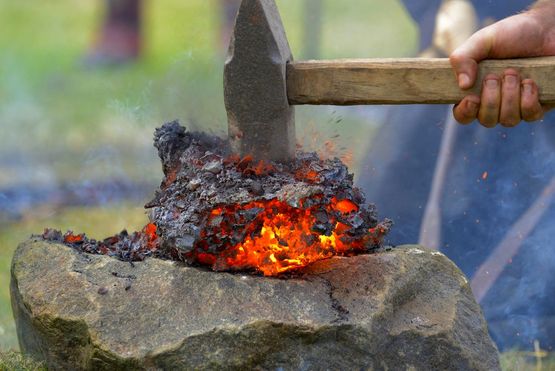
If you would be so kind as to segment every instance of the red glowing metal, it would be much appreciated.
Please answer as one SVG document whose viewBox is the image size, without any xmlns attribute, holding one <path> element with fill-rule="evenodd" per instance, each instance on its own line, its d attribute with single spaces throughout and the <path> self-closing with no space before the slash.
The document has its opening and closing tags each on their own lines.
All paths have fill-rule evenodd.
<svg viewBox="0 0 555 371">
<path fill-rule="evenodd" d="M 329 235 L 323 235 L 313 230 L 313 226 L 317 224 L 316 207 L 297 208 L 278 200 L 252 202 L 244 205 L 226 205 L 212 210 L 207 223 L 208 227 L 201 233 L 201 238 L 189 258 L 202 264 L 210 266 L 215 270 L 239 270 L 254 269 L 268 276 L 274 276 L 284 272 L 302 268 L 316 261 L 338 255 L 347 256 L 366 252 L 369 244 L 379 243 L 386 231 L 377 229 L 371 230 L 363 237 L 354 239 L 347 234 L 352 228 L 333 218 L 329 220 L 334 227 Z M 330 216 L 335 211 L 346 214 L 358 211 L 358 206 L 349 200 L 335 200 L 325 206 Z M 233 226 L 244 224 L 244 240 L 233 245 L 225 238 L 234 234 Z M 242 211 L 256 209 L 258 213 L 254 220 L 247 222 L 239 216 Z M 208 252 L 208 243 L 215 243 L 225 247 L 217 256 Z M 206 241 L 205 237 L 219 235 L 218 240 Z"/>
<path fill-rule="evenodd" d="M 74 232 L 68 231 L 64 236 L 63 238 L 65 243 L 72 244 L 80 243 L 84 241 L 84 235 L 82 234 L 76 235 L 72 233 Z"/>
<path fill-rule="evenodd" d="M 158 249 L 158 237 L 156 233 L 157 232 L 157 228 L 155 224 L 151 223 L 149 223 L 143 228 L 142 233 L 144 237 L 144 243 L 147 245 L 145 246 L 151 250 L 155 250 Z"/>
<path fill-rule="evenodd" d="M 250 175 L 263 176 L 275 171 L 275 167 L 271 164 L 262 160 L 255 162 L 252 156 L 248 155 L 242 158 L 236 155 L 233 155 L 224 161 L 224 164 L 235 164 L 237 168 L 241 171 L 243 175 L 249 176 Z"/>
</svg>

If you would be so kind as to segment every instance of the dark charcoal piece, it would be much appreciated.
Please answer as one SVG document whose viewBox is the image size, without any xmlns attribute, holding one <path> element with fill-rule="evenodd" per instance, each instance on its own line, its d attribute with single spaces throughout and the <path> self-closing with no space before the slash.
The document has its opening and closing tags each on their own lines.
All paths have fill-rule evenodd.
<svg viewBox="0 0 555 371">
<path fill-rule="evenodd" d="M 155 130 L 154 139 L 154 145 L 158 150 L 159 155 L 162 161 L 164 168 L 164 174 L 167 174 L 166 170 L 169 168 L 174 167 L 178 164 L 179 157 L 183 150 L 184 150 L 190 145 L 191 141 L 190 135 L 186 135 L 186 128 L 180 126 L 177 121 L 173 121 Z"/>
<path fill-rule="evenodd" d="M 264 190 L 260 182 L 256 181 L 254 181 L 251 185 L 250 190 L 254 196 L 261 196 L 264 194 Z"/>
<path fill-rule="evenodd" d="M 43 236 L 44 239 L 54 242 L 63 242 L 63 236 L 61 232 L 62 231 L 51 229 L 45 229 Z"/>
<path fill-rule="evenodd" d="M 64 235 L 59 231 L 51 229 L 46 229 L 40 237 L 47 241 L 62 243 L 84 252 L 94 254 L 100 254 L 113 256 L 124 261 L 141 261 L 150 256 L 164 257 L 158 247 L 158 237 L 156 234 L 156 228 L 153 224 L 149 224 L 140 232 L 135 232 L 130 234 L 125 230 L 114 236 L 107 238 L 102 241 L 87 238 L 84 234 L 75 235 L 73 232 L 69 231 Z"/>
</svg>

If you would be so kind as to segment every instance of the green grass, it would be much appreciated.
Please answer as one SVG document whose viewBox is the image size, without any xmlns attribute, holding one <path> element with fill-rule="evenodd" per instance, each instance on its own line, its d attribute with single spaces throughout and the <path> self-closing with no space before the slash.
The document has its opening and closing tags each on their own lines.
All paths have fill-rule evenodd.
<svg viewBox="0 0 555 371">
<path fill-rule="evenodd" d="M 501 362 L 502 370 L 507 371 L 555 371 L 555 354 L 545 354 L 540 358 L 534 357 L 533 352 L 524 352 L 516 350 L 508 351 L 501 355 Z"/>
<path fill-rule="evenodd" d="M 41 363 L 33 360 L 19 353 L 11 351 L 4 352 L 0 350 L 0 371 L 46 371 L 46 367 Z"/>
<path fill-rule="evenodd" d="M 94 148 L 102 146 L 116 146 L 129 161 L 123 161 L 124 174 L 139 179 L 144 174 L 145 160 L 133 161 L 135 154 L 149 152 L 153 128 L 163 122 L 177 118 L 184 123 L 201 129 L 224 133 L 226 125 L 222 88 L 222 54 L 218 47 L 218 19 L 215 9 L 216 1 L 196 0 L 182 1 L 146 2 L 145 53 L 139 63 L 122 68 L 89 70 L 83 68 L 79 62 L 90 45 L 100 13 L 97 2 L 90 2 L 62 0 L 46 4 L 38 0 L 19 2 L 0 0 L 0 23 L 5 31 L 0 34 L 0 131 L 0 158 L 15 155 L 30 163 L 47 163 L 46 168 L 58 179 L 74 179 L 76 167 L 86 174 L 97 170 L 94 161 L 88 161 Z M 325 1 L 322 58 L 399 56 L 414 53 L 417 35 L 414 26 L 397 2 L 353 0 L 346 4 L 333 1 Z M 294 53 L 301 55 L 302 6 L 298 0 L 280 0 L 279 4 Z M 298 131 L 304 132 L 304 126 L 317 119 L 322 136 L 331 136 L 336 128 L 326 122 L 330 112 L 325 109 L 299 108 Z M 363 120 L 345 116 L 342 129 L 343 143 L 350 143 L 352 138 L 367 138 L 371 133 Z M 146 162 L 148 175 L 156 170 L 156 162 Z M 8 169 L 0 174 L 15 174 L 19 179 L 19 172 L 7 165 Z M 13 182 L 14 176 L 0 175 L 0 182 Z M 100 174 L 113 176 L 115 169 L 101 169 Z"/>
</svg>

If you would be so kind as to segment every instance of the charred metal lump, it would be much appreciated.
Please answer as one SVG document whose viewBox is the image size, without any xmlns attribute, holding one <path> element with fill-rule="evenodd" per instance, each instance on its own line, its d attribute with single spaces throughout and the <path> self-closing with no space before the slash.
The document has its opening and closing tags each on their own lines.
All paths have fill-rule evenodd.
<svg viewBox="0 0 555 371">
<path fill-rule="evenodd" d="M 379 222 L 373 205 L 364 206 L 364 197 L 360 190 L 353 186 L 353 176 L 339 159 L 322 160 L 316 153 L 298 152 L 294 160 L 284 163 L 255 160 L 250 156 L 238 157 L 231 154 L 229 142 L 218 137 L 189 132 L 177 122 L 170 122 L 155 130 L 154 143 L 162 163 L 164 178 L 153 199 L 145 207 L 150 210 L 150 223 L 142 232 L 130 235 L 124 233 L 99 242 L 87 239 L 84 235 L 45 233 L 44 238 L 74 245 L 84 251 L 112 255 L 124 260 L 141 260 L 149 256 L 185 261 L 190 264 L 209 266 L 216 271 L 256 271 L 268 275 L 276 275 L 302 267 L 318 260 L 338 255 L 347 256 L 369 252 L 379 248 L 391 225 L 389 220 Z"/>
</svg>

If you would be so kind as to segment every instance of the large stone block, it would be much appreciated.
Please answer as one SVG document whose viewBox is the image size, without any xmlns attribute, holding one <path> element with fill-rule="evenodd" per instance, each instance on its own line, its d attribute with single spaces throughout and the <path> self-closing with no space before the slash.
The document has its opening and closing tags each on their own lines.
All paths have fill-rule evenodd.
<svg viewBox="0 0 555 371">
<path fill-rule="evenodd" d="M 483 316 L 461 271 L 443 255 L 418 246 L 405 246 L 371 255 L 331 259 L 315 263 L 298 276 L 282 279 L 213 272 L 152 258 L 133 265 L 108 257 L 79 253 L 65 246 L 32 239 L 19 246 L 13 258 L 11 292 L 21 349 L 46 363 L 52 369 L 242 369 L 319 370 L 323 369 L 414 370 L 499 370 L 497 349 L 490 339 Z"/>
</svg>

